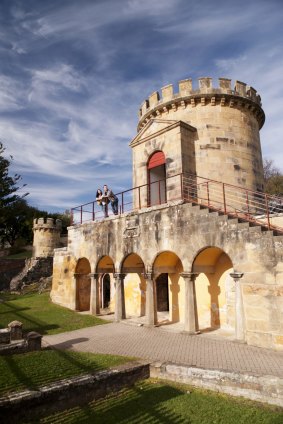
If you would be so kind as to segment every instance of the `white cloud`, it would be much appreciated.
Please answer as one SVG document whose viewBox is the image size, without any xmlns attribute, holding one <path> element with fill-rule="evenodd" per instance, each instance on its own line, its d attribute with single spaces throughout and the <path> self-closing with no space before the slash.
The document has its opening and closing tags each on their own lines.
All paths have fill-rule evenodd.
<svg viewBox="0 0 283 424">
<path fill-rule="evenodd" d="M 218 5 L 206 0 L 193 1 L 177 0 L 151 1 L 127 0 L 47 2 L 41 5 L 35 1 L 34 7 L 12 0 L 12 20 L 0 30 L 2 39 L 7 41 L 0 50 L 0 64 L 4 70 L 0 76 L 0 109 L 3 113 L 0 122 L 0 137 L 7 139 L 8 153 L 13 153 L 15 169 L 28 178 L 32 201 L 44 206 L 79 203 L 78 199 L 91 197 L 96 186 L 105 178 L 119 190 L 131 185 L 131 152 L 127 144 L 136 133 L 137 111 L 144 98 L 164 85 L 188 77 L 211 76 L 216 79 L 220 76 L 241 80 L 255 87 L 261 96 L 267 119 L 261 134 L 264 154 L 274 160 L 280 168 L 283 162 L 281 145 L 282 123 L 282 74 L 283 70 L 281 24 L 283 11 L 275 0 L 267 2 L 259 0 L 254 4 L 241 1 L 235 2 L 219 1 Z"/>
<path fill-rule="evenodd" d="M 41 85 L 47 84 L 49 83 L 66 88 L 73 91 L 80 91 L 84 83 L 79 73 L 74 70 L 72 66 L 67 64 L 62 63 L 58 64 L 58 65 L 48 69 L 32 70 L 32 89 L 38 88 Z"/>
<path fill-rule="evenodd" d="M 0 112 L 15 111 L 23 108 L 26 95 L 26 90 L 22 82 L 13 78 L 2 74 L 0 77 Z"/>
</svg>

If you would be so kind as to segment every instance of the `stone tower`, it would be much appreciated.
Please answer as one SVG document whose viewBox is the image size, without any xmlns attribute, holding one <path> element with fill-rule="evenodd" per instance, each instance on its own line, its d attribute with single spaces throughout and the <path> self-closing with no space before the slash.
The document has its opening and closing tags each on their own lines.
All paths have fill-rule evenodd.
<svg viewBox="0 0 283 424">
<path fill-rule="evenodd" d="M 263 191 L 263 170 L 259 131 L 264 124 L 265 116 L 261 106 L 261 100 L 255 89 L 237 80 L 233 89 L 231 87 L 231 79 L 219 78 L 218 87 L 213 87 L 212 78 L 199 78 L 199 87 L 194 90 L 191 78 L 179 82 L 179 92 L 174 95 L 173 84 L 161 88 L 161 97 L 157 91 L 153 93 L 143 103 L 139 112 L 138 134 L 132 141 L 130 145 L 133 150 L 133 186 L 136 187 L 169 177 L 166 192 L 167 200 L 179 194 L 172 189 L 180 185 L 172 176 L 182 173 L 189 174 L 238 186 L 255 191 Z M 164 164 L 164 171 L 157 166 Z M 146 195 L 139 193 L 142 198 Z"/>
<path fill-rule="evenodd" d="M 33 257 L 48 257 L 53 256 L 54 249 L 60 247 L 60 236 L 62 225 L 61 220 L 57 219 L 55 223 L 53 218 L 40 218 L 34 219 L 33 228 L 34 235 L 33 244 Z"/>
</svg>

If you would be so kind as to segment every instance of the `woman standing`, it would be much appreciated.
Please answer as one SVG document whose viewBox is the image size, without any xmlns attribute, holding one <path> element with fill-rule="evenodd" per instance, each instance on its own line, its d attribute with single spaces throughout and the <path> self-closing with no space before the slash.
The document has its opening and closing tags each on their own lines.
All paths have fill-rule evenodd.
<svg viewBox="0 0 283 424">
<path fill-rule="evenodd" d="M 104 213 L 104 217 L 107 218 L 108 216 L 108 205 L 109 201 L 107 197 L 103 196 L 102 190 L 99 188 L 98 187 L 96 194 L 96 200 L 98 205 L 101 206 L 102 209 Z"/>
</svg>

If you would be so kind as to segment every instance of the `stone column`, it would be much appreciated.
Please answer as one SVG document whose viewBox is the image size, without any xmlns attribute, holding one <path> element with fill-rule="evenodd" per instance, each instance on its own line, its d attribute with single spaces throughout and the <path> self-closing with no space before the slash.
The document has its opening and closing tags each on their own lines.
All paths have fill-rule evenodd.
<svg viewBox="0 0 283 424">
<path fill-rule="evenodd" d="M 14 340 L 20 340 L 23 338 L 22 335 L 22 328 L 23 324 L 20 322 L 16 320 L 8 324 L 8 328 L 10 329 L 10 337 L 11 341 Z"/>
<path fill-rule="evenodd" d="M 33 331 L 28 333 L 26 338 L 27 342 L 27 350 L 30 351 L 36 351 L 41 350 L 41 347 L 42 335 L 36 332 Z"/>
<path fill-rule="evenodd" d="M 153 326 L 157 324 L 157 315 L 156 294 L 156 287 L 155 282 L 153 278 L 153 274 L 150 272 L 146 273 L 143 274 L 143 275 L 146 281 L 146 326 Z"/>
<path fill-rule="evenodd" d="M 126 318 L 125 307 L 124 283 L 124 279 L 126 274 L 118 273 L 114 273 L 115 283 L 115 312 L 114 317 L 115 315 L 115 321 L 118 322 L 121 320 Z"/>
<path fill-rule="evenodd" d="M 230 275 L 233 279 L 235 283 L 235 336 L 238 341 L 240 341 L 244 342 L 245 340 L 245 324 L 244 313 L 242 295 L 241 283 L 240 281 L 244 274 L 239 272 L 234 271 L 236 272 L 230 273 Z"/>
<path fill-rule="evenodd" d="M 92 315 L 97 315 L 100 313 L 99 300 L 99 278 L 100 274 L 96 273 L 90 273 L 89 275 L 91 282 L 91 286 L 90 305 L 90 311 Z"/>
<path fill-rule="evenodd" d="M 195 280 L 198 275 L 199 274 L 187 272 L 183 272 L 179 275 L 184 278 L 185 282 L 185 313 L 184 332 L 188 332 L 190 334 L 198 334 L 199 332 L 197 314 L 196 300 L 195 289 Z"/>
<path fill-rule="evenodd" d="M 72 290 L 72 294 L 70 300 L 70 308 L 74 310 L 77 310 L 78 308 L 78 286 L 77 288 L 78 283 L 78 279 L 80 275 L 81 274 L 75 273 L 73 274 L 72 283 L 72 287 L 71 285 Z"/>
</svg>

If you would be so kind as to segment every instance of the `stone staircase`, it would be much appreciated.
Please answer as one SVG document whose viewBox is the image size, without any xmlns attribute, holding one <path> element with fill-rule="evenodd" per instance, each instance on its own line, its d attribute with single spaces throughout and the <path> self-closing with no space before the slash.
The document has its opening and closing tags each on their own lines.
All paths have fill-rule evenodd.
<svg viewBox="0 0 283 424">
<path fill-rule="evenodd" d="M 26 259 L 25 266 L 22 271 L 11 280 L 10 285 L 10 291 L 16 291 L 20 289 L 25 285 L 28 285 L 34 282 L 38 282 L 42 277 L 49 277 L 52 275 L 53 263 L 53 257 L 39 257 L 35 258 Z"/>
<path fill-rule="evenodd" d="M 198 220 L 203 222 L 203 216 L 207 216 L 209 220 L 209 225 L 213 225 L 213 221 L 216 221 L 218 226 L 222 224 L 223 225 L 227 225 L 227 230 L 235 230 L 247 232 L 247 233 L 251 239 L 257 238 L 264 238 L 265 240 L 269 240 L 276 244 L 275 246 L 277 249 L 282 248 L 283 251 L 283 229 L 268 229 L 267 226 L 261 224 L 257 222 L 246 220 L 242 217 L 236 217 L 230 214 L 226 214 L 222 211 L 216 211 L 215 209 L 205 205 L 196 203 L 189 203 L 194 219 Z"/>
</svg>

